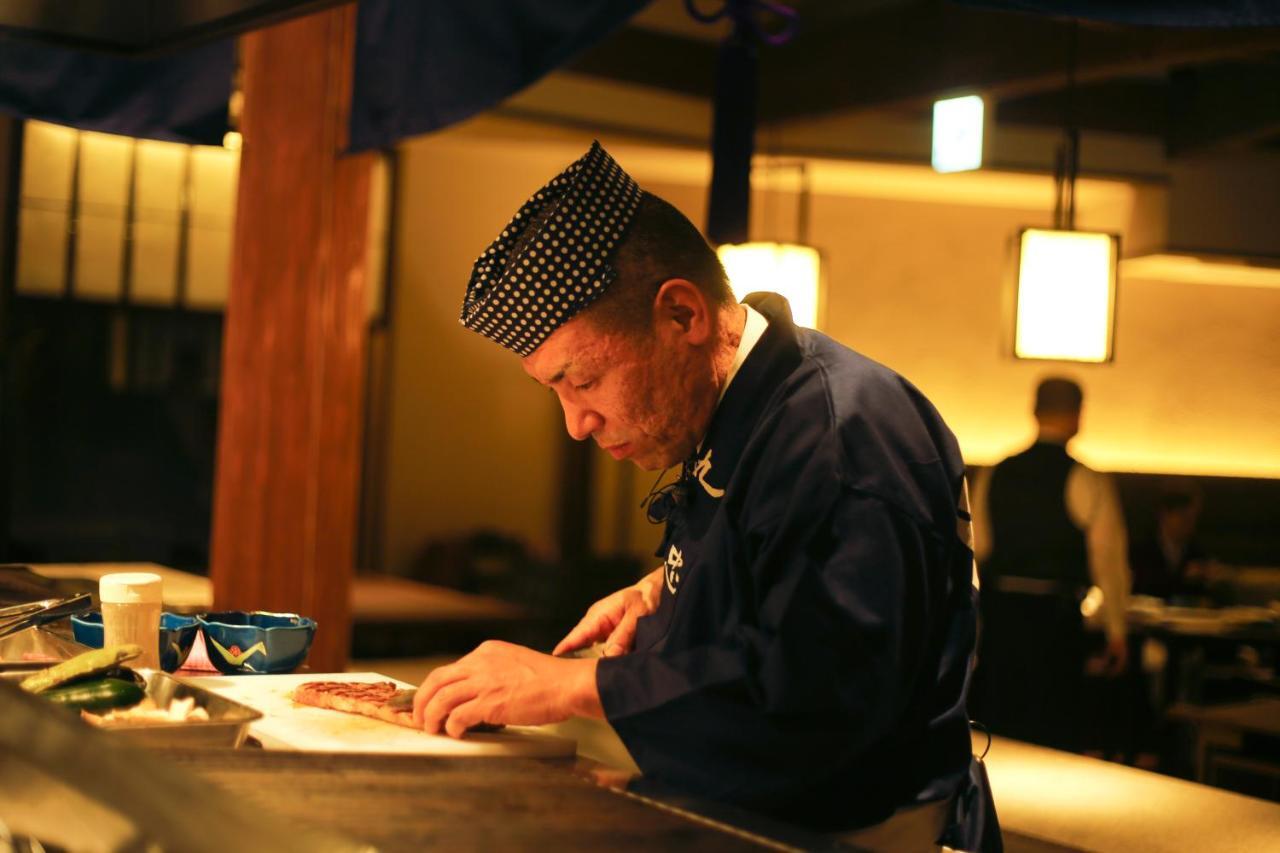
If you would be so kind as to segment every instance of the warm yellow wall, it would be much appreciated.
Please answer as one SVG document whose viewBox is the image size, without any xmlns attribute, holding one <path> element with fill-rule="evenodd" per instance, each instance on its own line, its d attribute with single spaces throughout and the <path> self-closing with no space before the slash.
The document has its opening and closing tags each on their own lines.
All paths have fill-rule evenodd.
<svg viewBox="0 0 1280 853">
<path fill-rule="evenodd" d="M 545 175 L 516 160 L 495 160 L 472 153 L 463 140 L 446 134 L 418 139 L 402 147 L 395 228 L 392 391 L 385 528 L 387 564 L 392 569 L 404 568 L 429 538 L 462 534 L 484 525 L 515 533 L 543 551 L 551 549 L 556 507 L 555 479 L 558 421 L 551 396 L 524 375 L 516 356 L 459 326 L 458 317 L 471 263 L 528 195 L 538 188 Z"/>
<path fill-rule="evenodd" d="M 960 439 L 968 462 L 988 464 L 1031 438 L 1030 393 L 1038 377 L 1050 372 L 1069 374 L 1083 384 L 1087 397 L 1084 427 L 1073 448 L 1087 462 L 1111 470 L 1280 476 L 1280 290 L 1122 280 L 1118 294 L 1116 360 L 1105 367 L 1015 361 L 1001 349 L 1007 330 L 1003 305 L 1007 236 L 1024 224 L 1047 224 L 1045 212 L 826 197 L 816 200 L 812 240 L 829 253 L 828 333 L 905 374 L 934 401 Z M 1124 211 L 1101 211 L 1080 226 L 1124 231 Z"/>
<path fill-rule="evenodd" d="M 1031 438 L 1030 392 L 1039 375 L 1064 371 L 1082 380 L 1088 397 L 1085 424 L 1075 450 L 1100 469 L 1280 476 L 1280 290 L 1124 280 L 1120 286 L 1116 359 L 1112 365 L 1068 367 L 1016 361 L 1003 353 L 1007 242 L 1018 227 L 1050 222 L 1051 181 L 1014 175 L 967 178 L 969 186 L 918 170 L 882 175 L 869 167 L 813 171 L 823 183 L 814 189 L 811 236 L 829 260 L 827 329 L 834 337 L 904 373 L 934 401 L 958 435 L 969 462 L 988 464 Z M 524 377 L 514 356 L 457 326 L 457 313 L 471 262 L 529 194 L 587 147 L 589 134 L 484 120 L 405 144 L 398 192 L 394 373 L 386 532 L 388 567 L 401 569 L 428 538 L 492 526 L 513 532 L 549 553 L 553 545 L 557 462 L 562 426 L 553 398 Z M 646 187 L 669 199 L 701 225 L 705 214 L 706 153 L 652 148 L 606 137 L 602 140 Z M 634 506 L 653 480 L 642 471 L 619 482 L 621 470 L 603 454 L 597 456 L 595 544 L 601 550 L 651 551 L 657 535 Z M 1151 190 L 1101 183 L 1085 194 L 1080 226 L 1134 233 L 1134 211 L 1152 206 Z M 779 191 L 756 197 L 759 237 L 792 237 L 795 195 Z M 617 528 L 624 498 L 635 512 L 626 537 Z"/>
</svg>

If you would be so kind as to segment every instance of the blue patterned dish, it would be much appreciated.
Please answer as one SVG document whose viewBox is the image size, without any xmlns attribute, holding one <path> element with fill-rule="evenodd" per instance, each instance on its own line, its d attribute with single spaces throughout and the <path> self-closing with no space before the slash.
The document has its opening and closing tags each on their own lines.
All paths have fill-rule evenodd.
<svg viewBox="0 0 1280 853">
<path fill-rule="evenodd" d="M 305 659 L 316 630 L 316 621 L 296 614 L 236 611 L 207 613 L 198 618 L 204 633 L 208 657 L 215 667 L 224 674 L 260 674 L 293 672 Z"/>
<path fill-rule="evenodd" d="M 166 613 L 161 614 L 159 633 L 159 649 L 161 669 L 167 672 L 173 672 L 181 667 L 190 653 L 199 629 L 197 617 Z M 92 648 L 101 648 L 104 641 L 102 618 L 100 610 L 71 616 L 73 635 L 77 642 Z"/>
</svg>

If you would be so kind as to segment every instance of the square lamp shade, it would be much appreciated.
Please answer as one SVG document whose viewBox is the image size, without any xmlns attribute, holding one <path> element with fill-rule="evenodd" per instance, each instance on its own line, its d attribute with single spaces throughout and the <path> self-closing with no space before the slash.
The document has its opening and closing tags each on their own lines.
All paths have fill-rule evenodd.
<svg viewBox="0 0 1280 853">
<path fill-rule="evenodd" d="M 789 302 L 794 322 L 801 327 L 817 328 L 822 295 L 821 290 L 821 259 L 819 251 L 814 247 L 798 244 L 767 242 L 752 242 L 739 244 L 723 244 L 716 250 L 727 274 L 733 291 L 739 301 L 750 292 L 771 291 L 784 296 Z"/>
<path fill-rule="evenodd" d="M 1118 236 L 1106 233 L 1033 229 L 1025 229 L 1020 232 L 1015 309 L 1014 352 L 1017 358 L 1103 363 L 1112 359 L 1118 255 Z"/>
<path fill-rule="evenodd" d="M 938 173 L 948 173 L 975 170 L 982 166 L 984 126 L 984 102 L 981 96 L 970 95 L 940 100 L 934 103 L 931 164 Z"/>
</svg>

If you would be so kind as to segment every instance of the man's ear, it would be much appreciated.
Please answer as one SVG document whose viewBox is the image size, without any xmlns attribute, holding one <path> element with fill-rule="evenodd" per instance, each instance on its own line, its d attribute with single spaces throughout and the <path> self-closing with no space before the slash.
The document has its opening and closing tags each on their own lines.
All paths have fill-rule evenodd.
<svg viewBox="0 0 1280 853">
<path fill-rule="evenodd" d="M 660 287 L 655 297 L 653 308 L 654 314 L 654 327 L 660 334 L 667 333 L 683 339 L 688 343 L 699 347 L 712 337 L 713 325 L 710 307 L 701 290 L 693 283 L 684 279 L 675 278 L 665 281 Z"/>
</svg>

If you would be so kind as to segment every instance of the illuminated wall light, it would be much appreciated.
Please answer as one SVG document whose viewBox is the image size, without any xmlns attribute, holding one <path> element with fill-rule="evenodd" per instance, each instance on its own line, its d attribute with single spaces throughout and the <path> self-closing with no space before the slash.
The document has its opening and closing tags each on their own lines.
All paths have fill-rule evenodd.
<svg viewBox="0 0 1280 853">
<path fill-rule="evenodd" d="M 941 100 L 934 103 L 933 116 L 932 161 L 933 168 L 940 173 L 947 173 L 974 170 L 981 167 L 982 162 L 984 127 L 984 102 L 980 96 L 971 95 Z"/>
<path fill-rule="evenodd" d="M 821 257 L 817 249 L 806 245 L 770 242 L 752 242 L 748 243 L 720 245 L 717 252 L 729 278 L 735 296 L 740 300 L 749 293 L 759 291 L 772 291 L 784 296 L 790 304 L 794 321 L 797 325 L 817 329 L 821 298 Z"/>
<path fill-rule="evenodd" d="M 1118 236 L 1105 233 L 1035 229 L 1024 229 L 1020 236 L 1014 341 L 1015 354 L 1018 358 L 1063 360 L 1100 363 L 1111 360 L 1113 345 Z"/>
<path fill-rule="evenodd" d="M 234 131 L 228 131 L 224 136 L 222 146 L 229 151 L 237 151 L 241 150 L 243 142 L 241 133 Z"/>
</svg>

